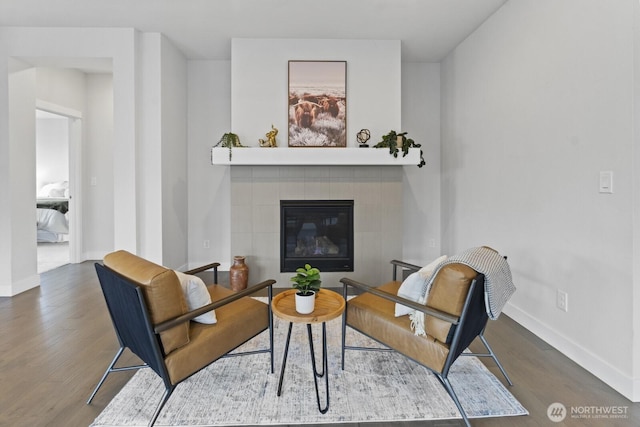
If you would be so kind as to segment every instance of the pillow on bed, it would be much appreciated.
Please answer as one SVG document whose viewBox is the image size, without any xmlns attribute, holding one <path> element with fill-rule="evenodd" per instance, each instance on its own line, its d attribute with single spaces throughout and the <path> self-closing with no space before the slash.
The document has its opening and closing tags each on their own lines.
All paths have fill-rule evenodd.
<svg viewBox="0 0 640 427">
<path fill-rule="evenodd" d="M 447 259 L 447 255 L 443 255 L 422 268 L 418 271 L 411 274 L 405 279 L 399 288 L 397 295 L 412 301 L 419 302 L 424 284 L 428 282 L 435 269 L 439 264 Z M 415 310 L 402 304 L 396 303 L 395 308 L 395 316 L 397 317 L 409 314 Z"/>
<path fill-rule="evenodd" d="M 174 270 L 180 282 L 188 305 L 189 311 L 202 307 L 211 303 L 211 297 L 204 282 L 198 276 L 190 275 Z M 207 324 L 213 324 L 218 323 L 214 309 L 193 319 L 196 322 Z"/>
<path fill-rule="evenodd" d="M 47 198 L 68 198 L 69 186 L 68 181 L 62 181 L 46 184 L 41 188 L 36 197 Z"/>
</svg>

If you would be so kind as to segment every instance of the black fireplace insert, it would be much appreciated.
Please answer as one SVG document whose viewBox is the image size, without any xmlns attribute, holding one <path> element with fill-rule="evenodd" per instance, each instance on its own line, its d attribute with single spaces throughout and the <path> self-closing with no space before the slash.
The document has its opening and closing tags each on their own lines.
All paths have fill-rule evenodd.
<svg viewBox="0 0 640 427">
<path fill-rule="evenodd" d="M 280 248 L 281 272 L 295 272 L 296 268 L 308 263 L 324 272 L 354 271 L 354 255 L 353 200 L 280 200 Z"/>
</svg>

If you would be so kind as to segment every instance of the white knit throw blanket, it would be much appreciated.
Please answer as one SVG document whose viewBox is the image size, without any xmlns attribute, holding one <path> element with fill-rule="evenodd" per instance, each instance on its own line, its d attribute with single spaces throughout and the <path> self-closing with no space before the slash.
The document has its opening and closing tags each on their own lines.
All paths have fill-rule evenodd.
<svg viewBox="0 0 640 427">
<path fill-rule="evenodd" d="M 504 306 L 516 289 L 513 283 L 510 268 L 505 258 L 494 250 L 486 247 L 475 247 L 467 250 L 457 255 L 448 258 L 437 266 L 430 278 L 423 287 L 422 295 L 418 302 L 425 305 L 432 284 L 438 272 L 443 266 L 454 263 L 464 264 L 485 275 L 485 303 L 488 316 L 493 320 L 497 319 Z M 417 311 L 410 314 L 411 326 L 414 330 L 416 335 L 425 335 L 424 324 L 424 313 Z"/>
</svg>

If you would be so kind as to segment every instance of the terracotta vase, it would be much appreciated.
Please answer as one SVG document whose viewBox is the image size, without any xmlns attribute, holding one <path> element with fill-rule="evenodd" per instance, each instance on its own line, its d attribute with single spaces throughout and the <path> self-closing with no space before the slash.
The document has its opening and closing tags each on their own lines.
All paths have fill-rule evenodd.
<svg viewBox="0 0 640 427">
<path fill-rule="evenodd" d="M 232 290 L 237 292 L 246 289 L 248 284 L 249 267 L 245 264 L 245 256 L 234 256 L 234 260 L 233 264 L 230 268 L 229 274 L 230 280 L 230 287 Z"/>
</svg>

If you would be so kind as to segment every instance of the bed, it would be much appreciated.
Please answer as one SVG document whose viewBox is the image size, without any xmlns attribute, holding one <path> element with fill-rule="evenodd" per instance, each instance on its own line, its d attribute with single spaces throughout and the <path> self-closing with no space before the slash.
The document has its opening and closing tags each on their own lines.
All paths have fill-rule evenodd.
<svg viewBox="0 0 640 427">
<path fill-rule="evenodd" d="M 37 216 L 37 241 L 53 243 L 68 241 L 69 228 L 68 215 L 69 200 L 68 181 L 62 181 L 45 185 L 38 191 L 36 204 Z"/>
</svg>

